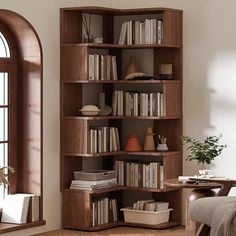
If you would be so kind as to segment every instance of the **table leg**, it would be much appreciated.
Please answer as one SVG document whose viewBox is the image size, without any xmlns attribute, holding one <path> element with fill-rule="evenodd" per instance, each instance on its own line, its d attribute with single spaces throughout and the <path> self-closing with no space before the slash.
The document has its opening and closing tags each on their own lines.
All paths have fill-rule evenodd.
<svg viewBox="0 0 236 236">
<path fill-rule="evenodd" d="M 196 235 L 197 232 L 200 225 L 199 223 L 192 221 L 189 219 L 188 210 L 190 203 L 195 200 L 200 198 L 207 197 L 215 196 L 215 192 L 210 189 L 193 189 L 189 194 L 186 200 L 186 227 L 187 235 L 190 236 Z"/>
</svg>

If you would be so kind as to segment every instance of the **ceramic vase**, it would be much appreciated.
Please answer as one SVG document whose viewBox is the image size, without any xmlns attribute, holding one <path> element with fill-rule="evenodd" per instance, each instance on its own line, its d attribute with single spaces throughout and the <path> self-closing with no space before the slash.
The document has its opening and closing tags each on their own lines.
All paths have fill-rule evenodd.
<svg viewBox="0 0 236 236">
<path fill-rule="evenodd" d="M 154 134 L 152 128 L 153 127 L 147 127 L 146 133 L 145 135 L 144 146 L 144 150 L 147 151 L 154 151 L 155 149 L 154 138 Z"/>
<path fill-rule="evenodd" d="M 130 59 L 128 64 L 126 68 L 126 76 L 132 73 L 135 73 L 139 71 L 139 70 L 138 66 L 136 62 L 136 58 L 134 56 L 130 56 Z"/>
<path fill-rule="evenodd" d="M 158 144 L 157 149 L 159 151 L 168 151 L 168 147 L 167 144 Z"/>
<path fill-rule="evenodd" d="M 98 99 L 98 106 L 101 111 L 99 113 L 100 116 L 105 116 L 111 114 L 112 110 L 113 109 L 109 106 L 105 104 L 105 94 L 106 93 L 102 92 L 100 94 L 99 92 Z"/>
</svg>

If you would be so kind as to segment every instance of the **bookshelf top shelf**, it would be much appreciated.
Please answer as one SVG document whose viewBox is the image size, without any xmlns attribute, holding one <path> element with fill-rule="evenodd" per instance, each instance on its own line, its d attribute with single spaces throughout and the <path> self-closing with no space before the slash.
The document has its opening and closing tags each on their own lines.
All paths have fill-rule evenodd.
<svg viewBox="0 0 236 236">
<path fill-rule="evenodd" d="M 95 14 L 110 15 L 115 15 L 119 16 L 126 15 L 134 15 L 153 14 L 159 14 L 164 12 L 164 11 L 183 12 L 183 11 L 178 9 L 164 8 L 144 8 L 124 9 L 119 9 L 103 7 L 93 6 L 87 6 L 83 7 L 76 7 L 60 8 L 61 12 L 64 11 L 75 11 L 83 13 Z"/>
<path fill-rule="evenodd" d="M 100 44 L 92 43 L 65 43 L 60 45 L 63 47 L 84 47 L 95 48 L 100 49 L 98 48 L 105 49 L 109 48 L 126 49 L 142 49 L 163 48 L 181 48 L 182 46 L 183 45 L 167 44 L 138 44 L 130 45 L 110 44 L 98 43 Z"/>
</svg>

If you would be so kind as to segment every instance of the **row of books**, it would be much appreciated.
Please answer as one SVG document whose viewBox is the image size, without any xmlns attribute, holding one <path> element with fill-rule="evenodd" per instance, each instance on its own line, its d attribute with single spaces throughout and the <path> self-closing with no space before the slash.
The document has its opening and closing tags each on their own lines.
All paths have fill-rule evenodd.
<svg viewBox="0 0 236 236">
<path fill-rule="evenodd" d="M 101 199 L 97 198 L 98 199 L 94 199 L 92 203 L 92 227 L 97 226 L 108 223 L 118 221 L 118 212 L 117 201 L 116 199 L 102 198 Z"/>
<path fill-rule="evenodd" d="M 112 100 L 112 114 L 115 115 L 137 116 L 163 116 L 164 114 L 164 102 L 163 93 L 157 92 L 159 93 L 147 93 L 133 92 L 117 91 L 113 91 Z"/>
<path fill-rule="evenodd" d="M 125 160 L 117 160 L 115 163 L 115 168 L 117 176 L 117 179 L 118 185 L 127 186 L 139 187 L 146 188 L 153 188 L 162 189 L 163 187 L 163 166 L 161 162 L 142 163 L 142 162 L 130 160 L 131 161 Z"/>
<path fill-rule="evenodd" d="M 135 210 L 150 211 L 154 212 L 167 210 L 169 206 L 169 202 L 157 202 L 153 199 L 149 199 L 147 200 L 140 200 L 134 203 L 133 205 L 133 209 Z"/>
<path fill-rule="evenodd" d="M 71 182 L 70 189 L 74 189 L 89 190 L 99 189 L 103 188 L 107 188 L 113 186 L 117 184 L 117 179 L 115 178 L 112 178 L 108 179 L 94 181 L 88 180 L 72 180 Z"/>
<path fill-rule="evenodd" d="M 136 44 L 161 44 L 163 39 L 163 21 L 160 19 L 146 19 L 142 22 L 138 21 L 132 21 L 132 20 L 122 23 L 118 44 L 124 45 L 125 44 L 129 45 Z"/>
<path fill-rule="evenodd" d="M 89 80 L 117 80 L 118 78 L 117 71 L 117 67 L 116 56 L 108 55 L 89 54 Z"/>
<path fill-rule="evenodd" d="M 34 221 L 39 221 L 39 196 L 35 194 L 30 194 L 18 193 L 16 194 L 10 194 L 5 196 L 5 199 L 3 205 L 2 213 L 1 222 L 8 223 L 23 224 L 28 222 L 29 223 L 36 222 Z"/>
<path fill-rule="evenodd" d="M 119 132 L 117 127 L 94 127 L 89 129 L 89 148 L 90 148 L 89 152 L 92 153 L 99 153 L 106 152 L 119 151 L 120 149 L 120 145 Z"/>
</svg>

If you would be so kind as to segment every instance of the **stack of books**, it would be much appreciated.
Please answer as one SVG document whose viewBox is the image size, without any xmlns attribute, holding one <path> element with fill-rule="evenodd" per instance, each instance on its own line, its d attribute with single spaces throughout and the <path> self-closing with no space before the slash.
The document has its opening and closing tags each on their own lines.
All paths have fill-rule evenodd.
<svg viewBox="0 0 236 236">
<path fill-rule="evenodd" d="M 117 180 L 115 176 L 115 171 L 101 170 L 92 170 L 88 171 L 89 170 L 85 171 L 74 172 L 75 178 L 71 183 L 70 188 L 71 189 L 91 190 L 111 187 L 117 184 Z"/>
<path fill-rule="evenodd" d="M 162 19 L 146 19 L 142 22 L 138 21 L 132 21 L 132 20 L 124 22 L 121 27 L 121 29 L 118 44 L 124 45 L 125 44 L 129 45 L 136 44 L 161 44 L 163 40 L 163 23 Z"/>
<path fill-rule="evenodd" d="M 118 80 L 116 56 L 108 55 L 89 54 L 89 80 Z"/>
<path fill-rule="evenodd" d="M 133 208 L 134 210 L 151 211 L 161 211 L 168 210 L 169 204 L 169 202 L 157 202 L 153 200 L 155 199 L 151 199 L 147 200 L 140 200 L 136 202 L 133 204 Z"/>
<path fill-rule="evenodd" d="M 120 149 L 120 145 L 119 132 L 117 127 L 91 127 L 89 130 L 89 152 L 92 153 L 99 153 L 106 152 L 119 151 Z"/>
<path fill-rule="evenodd" d="M 96 181 L 76 180 L 72 180 L 71 184 L 70 189 L 77 189 L 88 190 L 92 190 L 96 189 L 105 188 L 113 186 L 117 184 L 117 182 L 116 178 L 111 179 Z"/>
<path fill-rule="evenodd" d="M 118 214 L 117 201 L 116 199 L 102 198 L 94 198 L 92 204 L 92 227 L 97 226 L 108 223 L 118 221 Z"/>
<path fill-rule="evenodd" d="M 163 189 L 163 164 L 160 162 L 143 163 L 138 161 L 130 160 L 123 161 L 118 159 L 115 163 L 115 168 L 117 175 L 117 181 L 119 185 L 126 186 L 145 188 L 154 188 Z"/>
<path fill-rule="evenodd" d="M 163 93 L 158 92 L 156 93 L 151 93 L 133 92 L 123 91 L 117 90 L 113 92 L 112 99 L 112 115 L 116 115 L 137 116 L 164 116 L 165 111 L 164 113 Z"/>
</svg>

